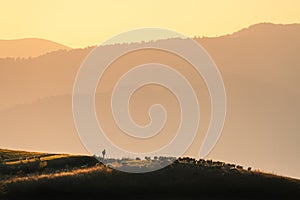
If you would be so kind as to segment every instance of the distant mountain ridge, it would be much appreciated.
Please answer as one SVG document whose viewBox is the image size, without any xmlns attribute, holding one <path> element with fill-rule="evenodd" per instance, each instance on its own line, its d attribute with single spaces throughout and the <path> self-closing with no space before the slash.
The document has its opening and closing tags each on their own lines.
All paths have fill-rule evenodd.
<svg viewBox="0 0 300 200">
<path fill-rule="evenodd" d="M 39 38 L 23 38 L 21 39 L 0 39 L 0 58 L 8 58 L 6 57 L 15 58 L 22 58 L 37 57 L 50 52 L 61 50 L 71 50 L 72 48 L 67 46 L 50 40 Z M 300 35 L 300 23 L 288 24 L 259 23 L 255 24 L 248 26 L 250 27 L 243 28 L 230 34 L 227 34 L 215 37 L 208 37 L 204 36 L 200 39 L 216 39 L 236 37 L 249 37 L 247 36 L 253 37 L 253 34 L 266 35 L 270 33 L 274 33 L 274 31 L 277 31 L 277 35 L 279 34 L 283 36 L 287 34 L 293 34 L 289 36 L 295 36 Z M 89 44 L 85 47 L 91 47 Z"/>
<path fill-rule="evenodd" d="M 300 29 L 299 31 L 300 23 L 288 24 L 283 24 L 265 23 L 259 23 L 257 24 L 253 24 L 246 28 L 244 28 L 229 35 L 233 36 L 237 36 L 235 35 L 242 36 L 252 34 L 255 32 L 262 34 L 265 34 L 276 31 L 277 32 L 276 34 L 288 33 L 289 32 L 296 35 L 296 34 L 299 35 Z"/>
<path fill-rule="evenodd" d="M 44 54 L 50 52 L 60 50 L 70 50 L 71 48 L 66 46 L 49 40 L 36 38 L 23 38 L 25 39 L 4 40 L 0 40 L 0 58 L 12 57 L 16 58 L 20 57 L 21 58 L 36 57 Z"/>
</svg>

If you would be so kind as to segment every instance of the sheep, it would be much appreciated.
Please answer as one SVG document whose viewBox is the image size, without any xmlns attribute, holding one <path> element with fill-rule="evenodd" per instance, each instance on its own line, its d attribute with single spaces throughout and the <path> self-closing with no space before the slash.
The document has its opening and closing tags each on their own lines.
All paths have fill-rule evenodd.
<svg viewBox="0 0 300 200">
<path fill-rule="evenodd" d="M 145 156 L 145 160 L 150 161 L 151 161 L 151 157 L 149 156 Z"/>
<path fill-rule="evenodd" d="M 207 162 L 206 160 L 207 164 L 212 165 L 212 160 L 207 160 Z"/>
<path fill-rule="evenodd" d="M 237 165 L 236 168 L 242 170 L 243 170 L 243 166 Z"/>
<path fill-rule="evenodd" d="M 235 168 L 237 166 L 234 164 L 230 164 L 231 169 L 232 168 Z"/>
</svg>

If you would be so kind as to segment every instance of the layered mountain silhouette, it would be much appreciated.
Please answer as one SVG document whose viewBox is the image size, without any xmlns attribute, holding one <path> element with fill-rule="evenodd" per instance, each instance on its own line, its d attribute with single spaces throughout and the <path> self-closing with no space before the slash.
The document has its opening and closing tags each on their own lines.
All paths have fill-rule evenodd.
<svg viewBox="0 0 300 200">
<path fill-rule="evenodd" d="M 50 52 L 60 50 L 70 50 L 71 48 L 55 42 L 48 40 L 44 39 L 32 38 L 24 38 L 26 39 L 5 40 L 0 40 L 0 58 L 13 57 L 25 58 L 32 57 L 36 57 L 44 54 Z"/>
<path fill-rule="evenodd" d="M 282 25 L 265 23 L 254 25 L 230 35 L 212 38 L 195 38 L 199 43 L 207 50 L 217 65 L 224 80 L 227 94 L 227 115 L 224 130 L 217 144 L 208 158 L 229 162 L 233 162 L 288 176 L 300 177 L 299 169 L 300 165 L 299 156 L 300 126 L 298 122 L 300 115 L 300 92 L 299 88 L 300 60 L 299 54 L 300 44 L 300 24 Z M 1 95 L 0 104 L 0 132 L 1 144 L 4 148 L 73 153 L 86 153 L 79 140 L 75 129 L 72 117 L 72 101 L 71 96 L 76 74 L 83 60 L 93 48 L 89 48 L 69 50 L 69 51 L 60 50 L 30 59 L 16 59 L 12 58 L 0 59 L 0 91 Z M 204 135 L 199 135 L 188 152 L 188 156 L 197 156 L 198 150 Z M 128 44 L 117 44 L 103 47 L 110 51 Z M 98 91 L 97 98 L 107 98 L 105 91 Z M 209 116 L 208 109 L 201 111 L 201 116 Z M 188 76 L 193 77 L 193 72 L 187 68 L 186 72 Z M 170 39 L 156 42 L 172 42 L 179 39 Z M 197 85 L 201 92 L 207 89 Z"/>
</svg>

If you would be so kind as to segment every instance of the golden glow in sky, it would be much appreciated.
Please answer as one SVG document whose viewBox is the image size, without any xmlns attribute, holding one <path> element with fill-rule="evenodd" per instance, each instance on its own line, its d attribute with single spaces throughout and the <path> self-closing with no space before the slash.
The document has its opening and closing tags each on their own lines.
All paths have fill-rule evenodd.
<svg viewBox="0 0 300 200">
<path fill-rule="evenodd" d="M 1 28 L 0 35 L 0 39 L 32 38 L 32 37 L 48 39 L 58 42 L 71 47 L 83 47 L 98 44 L 116 34 L 133 29 L 144 27 L 159 27 L 174 30 L 189 36 L 217 36 L 230 33 L 253 24 L 262 22 L 283 23 L 300 23 L 300 1 L 296 0 L 252 0 L 248 1 L 232 0 L 221 1 L 213 0 L 186 0 L 182 1 L 166 0 L 157 0 L 145 1 L 137 0 L 115 1 L 103 1 L 91 0 L 83 1 L 61 0 L 42 1 L 38 0 L 29 0 L 25 1 L 11 0 L 12 1 L 0 0 L 0 24 Z"/>
</svg>

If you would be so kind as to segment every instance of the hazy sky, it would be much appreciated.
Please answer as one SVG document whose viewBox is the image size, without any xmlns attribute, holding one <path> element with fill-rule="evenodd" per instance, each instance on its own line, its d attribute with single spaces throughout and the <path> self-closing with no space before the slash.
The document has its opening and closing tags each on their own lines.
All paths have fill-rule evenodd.
<svg viewBox="0 0 300 200">
<path fill-rule="evenodd" d="M 166 0 L 162 1 L 158 0 L 144 1 L 136 0 L 116 1 L 112 0 L 108 1 L 86 0 L 87 1 L 55 0 L 48 1 L 32 0 L 22 1 L 14 0 L 8 1 L 4 0 L 0 0 L 0 39 L 10 39 L 34 37 L 49 39 L 72 47 L 83 47 L 98 44 L 118 33 L 142 27 L 158 27 L 171 29 L 182 33 L 188 36 L 217 36 L 233 32 L 253 24 L 261 22 L 286 23 L 300 23 L 300 1 L 296 0 L 288 0 L 284 1 L 278 0 L 228 0 L 224 1 L 210 0 L 186 0 L 182 1 Z"/>
</svg>

